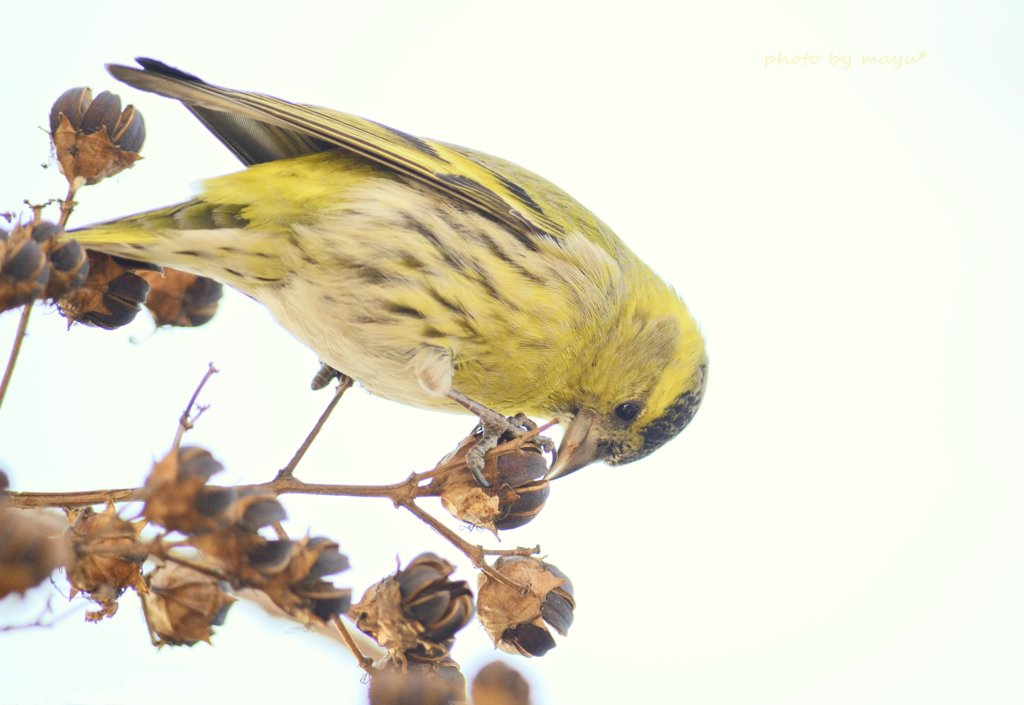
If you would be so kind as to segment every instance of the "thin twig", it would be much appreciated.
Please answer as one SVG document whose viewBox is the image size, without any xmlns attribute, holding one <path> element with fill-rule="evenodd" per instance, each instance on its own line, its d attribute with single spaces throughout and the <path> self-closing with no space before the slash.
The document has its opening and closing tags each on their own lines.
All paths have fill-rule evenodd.
<svg viewBox="0 0 1024 705">
<path fill-rule="evenodd" d="M 190 418 L 191 411 L 201 391 L 209 379 L 215 374 L 219 372 L 212 363 L 208 363 L 208 368 L 203 377 L 197 386 L 180 418 L 174 439 L 171 448 L 172 452 L 178 449 L 184 434 L 188 430 L 192 427 L 196 419 L 205 411 L 206 407 L 201 407 L 194 418 Z"/>
<path fill-rule="evenodd" d="M 314 620 L 307 621 L 286 612 L 269 598 L 266 593 L 255 588 L 237 588 L 232 590 L 233 595 L 258 607 L 271 617 L 300 623 L 306 631 L 328 638 L 334 643 L 343 644 L 341 632 L 336 629 L 331 621 L 324 623 Z M 357 631 L 350 631 L 350 636 L 356 643 L 362 653 L 375 660 L 384 656 L 384 652 L 380 648 L 378 644 L 362 633 Z"/>
<path fill-rule="evenodd" d="M 65 227 L 74 208 L 78 203 L 73 199 L 77 193 L 77 188 L 74 183 L 69 181 L 69 188 L 65 199 L 61 202 L 59 224 L 61 228 Z M 37 218 L 39 213 L 37 210 Z"/>
<path fill-rule="evenodd" d="M 533 547 L 521 547 L 514 549 L 492 549 L 482 548 L 482 553 L 486 555 L 507 556 L 532 556 L 540 553 L 541 549 L 540 544 Z"/>
<path fill-rule="evenodd" d="M 308 483 L 291 476 L 278 476 L 268 482 L 233 486 L 238 491 L 250 491 L 280 495 L 291 494 L 388 498 L 398 506 L 424 496 L 432 496 L 437 492 L 432 483 L 421 485 L 426 481 L 450 471 L 456 471 L 466 463 L 458 460 L 452 460 L 426 472 L 410 474 L 408 478 L 396 483 L 381 485 L 365 485 L 318 483 Z M 77 507 L 103 503 L 119 503 L 145 499 L 143 487 L 104 490 L 96 490 L 61 492 L 9 492 L 5 495 L 8 505 L 15 508 L 58 507 Z M 495 448 L 492 453 L 518 443 L 520 439 L 515 439 Z"/>
<path fill-rule="evenodd" d="M 168 562 L 172 562 L 213 578 L 219 581 L 229 583 L 231 578 L 217 569 L 205 564 L 188 559 L 171 553 L 162 552 L 156 555 Z"/>
<path fill-rule="evenodd" d="M 305 439 L 286 466 L 278 472 L 276 479 L 291 478 L 294 470 L 305 454 L 346 391 L 353 385 L 353 379 L 345 375 L 340 375 L 335 394 Z"/>
<path fill-rule="evenodd" d="M 539 552 L 539 547 L 511 549 L 485 549 L 478 545 L 471 544 L 413 502 L 419 493 L 419 475 L 413 474 L 404 482 L 387 485 L 341 485 L 305 483 L 293 478 L 283 478 L 260 484 L 235 486 L 235 490 L 265 492 L 277 495 L 290 494 L 388 498 L 398 507 L 403 507 L 433 529 L 469 558 L 475 567 L 485 572 L 489 577 L 517 589 L 524 587 L 493 570 L 486 561 L 486 555 L 532 555 Z M 13 508 L 64 507 L 82 506 L 108 502 L 136 501 L 144 498 L 144 487 L 115 490 L 53 493 L 9 492 L 6 496 L 7 505 Z M 167 551 L 149 544 L 151 552 L 177 562 L 185 562 Z M 282 526 L 278 537 L 287 538 Z M 198 566 L 189 564 L 193 569 L 202 570 Z"/>
<path fill-rule="evenodd" d="M 416 496 L 416 491 L 409 486 L 419 476 L 414 474 L 407 481 L 386 485 L 352 485 L 305 483 L 294 478 L 284 478 L 264 483 L 232 486 L 239 491 L 251 491 L 278 495 L 291 494 L 388 498 L 393 500 L 395 496 Z M 108 490 L 75 491 L 67 492 L 8 492 L 4 495 L 7 506 L 22 509 L 42 507 L 78 507 L 111 502 L 117 503 L 144 500 L 145 496 L 145 487 Z M 209 485 L 213 489 L 219 486 Z"/>
<path fill-rule="evenodd" d="M 397 503 L 433 529 L 460 551 L 467 556 L 475 567 L 485 573 L 488 577 L 516 590 L 524 590 L 525 586 L 508 578 L 497 571 L 486 562 L 484 549 L 478 545 L 471 544 L 460 537 L 453 531 L 413 502 L 409 501 Z"/>
<path fill-rule="evenodd" d="M 50 628 L 71 615 L 80 613 L 85 607 L 84 603 L 79 605 L 78 608 L 72 607 L 48 621 L 43 621 L 46 616 L 54 613 L 52 606 L 52 596 L 47 598 L 45 606 L 39 615 L 34 621 L 29 623 L 5 625 L 0 628 L 0 633 L 5 632 L 36 628 Z"/>
<path fill-rule="evenodd" d="M 144 498 L 142 487 L 106 490 L 59 492 L 12 492 L 5 494 L 5 501 L 8 506 L 22 509 L 46 507 L 61 507 L 72 508 L 100 504 L 138 501 Z"/>
<path fill-rule="evenodd" d="M 285 541 L 289 539 L 289 537 L 281 522 L 273 522 L 271 526 L 277 536 L 279 540 Z"/>
<path fill-rule="evenodd" d="M 24 306 L 14 340 L 12 348 L 0 386 L 0 407 L 1 407 L 13 374 L 14 369 L 26 332 L 34 299 L 26 303 Z"/>
<path fill-rule="evenodd" d="M 404 508 L 426 524 L 466 555 L 476 568 L 482 571 L 490 578 L 514 589 L 521 590 L 524 586 L 498 573 L 487 561 L 487 555 L 530 555 L 539 553 L 539 547 L 510 549 L 488 549 L 467 542 L 448 527 L 416 504 L 416 498 L 436 495 L 439 470 L 452 471 L 465 462 L 451 460 L 425 473 L 412 473 L 405 481 L 384 485 L 346 485 L 306 483 L 285 472 L 279 473 L 272 481 L 257 484 L 234 486 L 236 491 L 268 493 L 276 495 L 293 494 L 389 498 L 395 506 Z M 8 505 L 15 508 L 25 508 L 49 506 L 79 506 L 104 502 L 134 501 L 143 498 L 143 488 L 86 492 L 44 493 L 12 492 L 7 493 Z M 518 438 L 501 445 L 495 451 L 520 444 L 525 440 Z M 274 528 L 279 538 L 286 539 L 288 535 L 278 523 Z M 532 430 L 525 436 L 532 438 L 549 426 L 545 425 Z M 341 396 L 340 390 L 332 401 L 336 402 Z M 198 388 L 189 405 L 193 404 L 198 393 Z M 320 419 L 325 419 L 331 406 Z M 311 440 L 317 428 L 307 440 Z M 190 410 L 186 409 L 183 420 Z M 184 421 L 179 426 L 185 428 Z"/>
<path fill-rule="evenodd" d="M 334 614 L 331 620 L 341 638 L 356 659 L 360 667 L 368 674 L 372 676 L 374 673 L 373 664 L 373 660 L 362 653 L 349 631 L 342 621 L 339 615 Z"/>
</svg>

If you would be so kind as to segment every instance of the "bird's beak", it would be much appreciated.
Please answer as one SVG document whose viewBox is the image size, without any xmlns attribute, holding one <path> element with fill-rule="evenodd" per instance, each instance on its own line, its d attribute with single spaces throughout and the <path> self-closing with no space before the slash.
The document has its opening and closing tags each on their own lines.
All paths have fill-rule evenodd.
<svg viewBox="0 0 1024 705">
<path fill-rule="evenodd" d="M 577 413 L 567 428 L 553 464 L 545 477 L 548 481 L 567 475 L 600 459 L 596 434 L 591 432 L 595 425 L 597 413 L 591 410 L 584 409 Z"/>
</svg>

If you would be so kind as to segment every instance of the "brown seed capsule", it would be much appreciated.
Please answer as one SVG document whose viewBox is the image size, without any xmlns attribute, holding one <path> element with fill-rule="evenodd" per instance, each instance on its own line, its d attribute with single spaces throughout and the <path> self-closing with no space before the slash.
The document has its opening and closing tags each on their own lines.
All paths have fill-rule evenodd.
<svg viewBox="0 0 1024 705">
<path fill-rule="evenodd" d="M 425 661 L 436 661 L 446 657 L 454 634 L 467 624 L 474 614 L 472 594 L 465 581 L 450 581 L 449 577 L 455 567 L 434 554 L 424 553 L 412 560 L 407 566 L 368 588 L 360 602 L 352 607 L 349 614 L 359 629 L 371 636 L 396 659 L 403 661 L 409 658 Z"/>
<path fill-rule="evenodd" d="M 238 495 L 229 488 L 207 488 L 206 484 L 210 477 L 224 468 L 206 449 L 185 446 L 173 451 L 155 464 L 145 482 L 142 515 L 149 521 L 170 530 L 189 534 L 210 531 L 226 523 L 218 518 Z"/>
<path fill-rule="evenodd" d="M 130 323 L 138 313 L 148 294 L 149 286 L 147 282 L 114 258 L 104 254 L 88 252 L 89 273 L 81 287 L 59 298 L 57 304 L 62 314 L 71 321 L 84 323 L 106 329 L 114 329 Z"/>
<path fill-rule="evenodd" d="M 80 125 L 82 117 L 92 100 L 92 93 L 89 87 L 77 87 L 66 90 L 52 105 L 49 117 L 50 134 L 55 133 L 60 124 L 60 119 L 63 114 L 74 125 Z"/>
<path fill-rule="evenodd" d="M 84 250 L 78 242 L 64 236 L 61 228 L 54 223 L 46 221 L 35 221 L 25 224 L 17 224 L 11 233 L 0 232 L 0 311 L 39 298 L 56 298 L 82 285 L 88 273 L 88 264 Z"/>
<path fill-rule="evenodd" d="M 47 298 L 56 299 L 82 286 L 87 278 L 89 271 L 89 265 L 86 253 L 78 241 L 71 239 L 63 239 L 59 241 L 50 241 L 54 243 L 47 248 L 51 269 L 51 274 L 44 294 Z"/>
<path fill-rule="evenodd" d="M 130 587 L 143 594 L 147 588 L 140 569 L 147 555 L 137 550 L 138 527 L 118 516 L 116 509 L 112 503 L 103 512 L 97 513 L 88 508 L 68 514 L 71 524 L 67 533 L 75 555 L 68 569 L 68 578 L 72 586 L 72 596 L 80 590 L 101 607 L 98 611 L 87 614 L 87 620 L 94 621 L 113 615 L 117 609 L 117 598 Z"/>
<path fill-rule="evenodd" d="M 533 520 L 544 507 L 550 491 L 550 484 L 548 480 L 540 479 L 514 488 L 513 491 L 501 505 L 502 514 L 494 522 L 494 529 L 506 530 L 520 527 Z"/>
<path fill-rule="evenodd" d="M 62 230 L 60 226 L 55 223 L 47 221 L 35 221 L 26 226 L 30 229 L 32 238 L 41 245 L 53 240 L 61 234 Z"/>
<path fill-rule="evenodd" d="M 351 603 L 351 589 L 336 586 L 322 578 L 349 569 L 348 559 L 338 550 L 338 544 L 324 537 L 313 537 L 295 541 L 267 541 L 263 546 L 255 547 L 248 554 L 250 566 L 258 572 L 259 576 L 250 580 L 248 584 L 261 590 L 286 613 L 311 622 L 313 618 L 324 623 L 334 616 L 345 613 Z"/>
<path fill-rule="evenodd" d="M 456 662 L 446 659 L 442 661 L 421 663 L 417 662 L 405 663 L 389 660 L 373 672 L 369 687 L 369 705 L 451 705 L 464 704 L 466 700 L 465 679 Z"/>
<path fill-rule="evenodd" d="M 40 510 L 17 510 L 0 506 L 0 599 L 12 593 L 22 593 L 46 579 L 55 569 L 65 564 L 70 556 L 70 547 L 62 533 L 66 527 L 66 520 L 58 514 Z"/>
<path fill-rule="evenodd" d="M 554 640 L 547 628 L 548 624 L 564 636 L 572 623 L 575 604 L 572 585 L 568 578 L 556 567 L 531 557 L 521 556 L 508 556 L 497 559 L 494 567 L 499 573 L 523 588 L 517 589 L 491 578 L 485 573 L 479 574 L 478 609 L 479 619 L 497 646 L 505 651 L 530 656 L 541 656 L 555 646 Z"/>
<path fill-rule="evenodd" d="M 416 557 L 407 567 L 396 574 L 404 611 L 424 628 L 419 638 L 436 643 L 445 642 L 466 625 L 474 613 L 472 594 L 465 581 L 451 581 L 447 578 L 454 570 L 454 566 L 434 554 L 425 553 Z"/>
<path fill-rule="evenodd" d="M 143 272 L 139 274 L 151 285 L 146 304 L 158 326 L 196 327 L 210 321 L 215 314 L 223 292 L 222 285 L 214 280 L 168 268 L 161 273 Z"/>
<path fill-rule="evenodd" d="M 237 499 L 222 516 L 230 523 L 242 529 L 254 532 L 261 528 L 286 519 L 287 515 L 283 507 L 274 495 L 257 492 L 247 492 L 241 491 Z"/>
<path fill-rule="evenodd" d="M 225 592 L 226 586 L 214 577 L 178 564 L 162 564 L 147 576 L 149 592 L 143 596 L 147 622 L 160 644 L 191 646 L 200 641 L 209 642 L 214 626 L 222 626 L 228 610 L 236 599 Z"/>
<path fill-rule="evenodd" d="M 10 232 L 0 236 L 0 312 L 21 306 L 43 296 L 51 274 L 51 269 L 42 246 L 32 236 L 33 226 L 19 224 Z"/>
<path fill-rule="evenodd" d="M 530 705 L 530 687 L 525 678 L 515 669 L 500 661 L 493 661 L 482 668 L 473 679 L 471 686 L 472 705 Z"/>
<path fill-rule="evenodd" d="M 105 90 L 93 99 L 89 88 L 80 87 L 68 90 L 57 99 L 50 110 L 50 134 L 60 168 L 74 190 L 83 184 L 94 184 L 131 166 L 138 159 L 145 132 L 142 116 L 132 105 L 122 111 L 120 97 Z"/>
<path fill-rule="evenodd" d="M 233 584 L 260 587 L 266 578 L 264 573 L 252 564 L 251 556 L 269 542 L 256 532 L 261 528 L 287 518 L 284 509 L 274 496 L 256 492 L 248 493 L 228 488 L 210 488 L 200 492 L 196 502 L 198 508 L 210 513 L 209 517 L 218 528 L 191 534 L 192 544 L 204 554 L 221 565 Z M 214 499 L 203 507 L 200 502 L 211 490 Z M 267 557 L 260 555 L 258 560 L 265 561 Z"/>
<path fill-rule="evenodd" d="M 463 440 L 455 451 L 440 463 L 453 469 L 438 482 L 438 493 L 445 508 L 458 519 L 492 531 L 516 528 L 530 522 L 543 508 L 550 492 L 549 482 L 542 478 L 549 468 L 541 444 L 535 441 L 499 446 L 485 457 L 484 476 L 491 486 L 485 488 L 480 486 L 472 475 L 464 470 L 461 464 L 479 437 L 475 434 Z"/>
</svg>

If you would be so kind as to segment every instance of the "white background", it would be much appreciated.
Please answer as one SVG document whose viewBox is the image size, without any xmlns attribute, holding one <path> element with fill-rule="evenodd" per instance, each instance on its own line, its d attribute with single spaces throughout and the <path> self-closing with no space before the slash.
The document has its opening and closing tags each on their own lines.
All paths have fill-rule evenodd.
<svg viewBox="0 0 1024 705">
<path fill-rule="evenodd" d="M 1018 703 L 1024 700 L 1024 582 L 1022 496 L 1022 174 L 1021 11 L 1009 2 L 724 3 L 716 4 L 591 3 L 283 3 L 65 4 L 16 3 L 3 10 L 0 211 L 64 194 L 63 180 L 48 160 L 47 116 L 52 100 L 72 85 L 114 90 L 143 110 L 149 133 L 139 166 L 82 194 L 73 225 L 183 200 L 196 180 L 237 169 L 235 159 L 177 104 L 115 84 L 101 66 L 148 54 L 219 83 L 343 109 L 407 130 L 501 155 L 543 174 L 587 204 L 684 295 L 707 335 L 711 364 L 708 397 L 694 423 L 679 439 L 636 467 L 589 469 L 558 482 L 541 518 L 505 538 L 504 546 L 536 544 L 575 581 L 578 603 L 573 629 L 546 658 L 514 662 L 532 678 L 537 703 Z M 0 421 L 0 461 L 19 490 L 82 489 L 137 485 L 171 440 L 178 415 L 209 360 L 222 369 L 202 396 L 211 407 L 188 440 L 206 446 L 227 466 L 223 482 L 266 480 L 287 460 L 330 395 L 306 389 L 317 362 L 254 304 L 232 292 L 211 324 L 200 329 L 156 331 L 144 316 L 124 332 L 72 329 L 55 313 L 38 309 Z M 53 629 L 0 633 L 0 679 L 4 703 L 364 702 L 358 670 L 340 647 L 239 604 L 209 646 L 154 651 L 130 595 L 114 620 L 94 626 L 75 614 Z M 389 482 L 431 465 L 473 425 L 469 419 L 410 409 L 356 392 L 346 398 L 298 472 L 307 480 Z M 355 566 L 340 579 L 360 590 L 425 548 L 457 556 L 426 528 L 382 502 L 285 497 L 292 532 L 325 534 L 339 540 Z M 454 653 L 470 675 L 493 655 L 482 629 L 472 625 Z M 0 622 L 31 621 L 44 596 L 0 602 Z M 862 55 L 922 55 L 902 68 L 859 64 Z M 824 56 L 816 65 L 764 66 L 778 52 Z M 18 317 L 0 316 L 0 346 L 4 360 Z M 827 66 L 829 51 L 853 57 L 849 69 Z"/>
</svg>

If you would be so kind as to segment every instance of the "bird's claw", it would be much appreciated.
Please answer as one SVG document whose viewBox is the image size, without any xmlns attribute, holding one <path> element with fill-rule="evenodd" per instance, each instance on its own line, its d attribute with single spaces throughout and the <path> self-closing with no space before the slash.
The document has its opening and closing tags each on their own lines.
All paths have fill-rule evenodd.
<svg viewBox="0 0 1024 705">
<path fill-rule="evenodd" d="M 522 412 L 514 416 L 508 418 L 509 425 L 506 433 L 510 436 L 509 440 L 517 438 L 535 430 L 539 425 Z M 555 452 L 555 444 L 551 439 L 545 436 L 537 435 L 533 440 L 543 451 L 549 454 Z"/>
<path fill-rule="evenodd" d="M 466 458 L 467 467 L 480 487 L 489 489 L 491 485 L 486 479 L 483 474 L 485 463 L 484 459 L 487 451 L 491 448 L 485 448 L 481 442 L 478 443 L 468 451 Z"/>
<path fill-rule="evenodd" d="M 482 488 L 488 488 L 492 485 L 483 475 L 486 454 L 500 443 L 516 439 L 536 429 L 538 424 L 521 412 L 508 418 L 496 413 L 492 415 L 481 416 L 478 427 L 480 435 L 475 444 L 468 452 L 466 458 L 467 467 Z M 556 446 L 550 438 L 538 435 L 533 440 L 544 452 L 553 453 Z"/>
<path fill-rule="evenodd" d="M 480 417 L 481 436 L 467 454 L 466 459 L 467 467 L 473 475 L 479 485 L 483 488 L 488 488 L 492 485 L 486 479 L 483 474 L 486 453 L 497 446 L 499 439 L 509 431 L 514 431 L 516 427 L 515 417 L 507 418 L 495 412 L 493 415 L 485 415 Z"/>
</svg>

